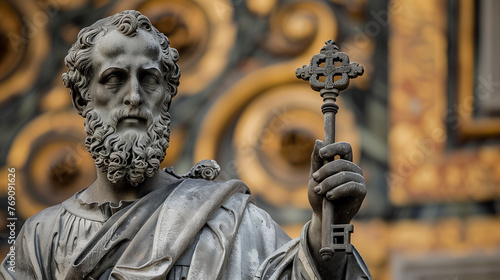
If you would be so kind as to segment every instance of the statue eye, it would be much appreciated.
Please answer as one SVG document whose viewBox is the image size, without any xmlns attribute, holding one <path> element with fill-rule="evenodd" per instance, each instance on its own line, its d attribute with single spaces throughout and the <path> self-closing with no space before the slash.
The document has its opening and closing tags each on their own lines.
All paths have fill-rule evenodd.
<svg viewBox="0 0 500 280">
<path fill-rule="evenodd" d="M 109 76 L 108 76 L 105 81 L 105 84 L 110 85 L 116 85 L 121 83 L 122 81 L 121 77 L 119 75 L 115 75 L 113 74 Z"/>
<path fill-rule="evenodd" d="M 147 75 L 142 79 L 144 80 L 142 80 L 144 84 L 149 85 L 156 85 L 158 84 L 158 80 L 155 76 L 151 75 Z"/>
<path fill-rule="evenodd" d="M 119 68 L 115 67 L 110 67 L 100 74 L 98 80 L 99 83 L 104 86 L 108 89 L 118 90 L 121 86 L 124 82 L 125 83 L 128 78 L 128 74 L 126 70 L 124 69 Z"/>
</svg>

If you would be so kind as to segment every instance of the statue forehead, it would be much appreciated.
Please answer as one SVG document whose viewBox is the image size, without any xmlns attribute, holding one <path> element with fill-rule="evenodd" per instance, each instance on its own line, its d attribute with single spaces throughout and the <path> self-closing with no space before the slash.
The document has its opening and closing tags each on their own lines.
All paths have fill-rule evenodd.
<svg viewBox="0 0 500 280">
<path fill-rule="evenodd" d="M 94 49 L 94 53 L 96 52 L 105 57 L 111 58 L 126 54 L 133 55 L 145 55 L 153 59 L 159 59 L 160 49 L 160 45 L 153 35 L 143 30 L 139 30 L 135 36 L 128 36 L 121 33 L 117 30 L 113 29 L 98 38 Z"/>
</svg>

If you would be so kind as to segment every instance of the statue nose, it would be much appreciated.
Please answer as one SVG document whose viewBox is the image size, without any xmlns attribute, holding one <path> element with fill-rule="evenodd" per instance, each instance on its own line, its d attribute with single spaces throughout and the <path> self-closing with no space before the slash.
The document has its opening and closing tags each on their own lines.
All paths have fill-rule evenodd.
<svg viewBox="0 0 500 280">
<path fill-rule="evenodd" d="M 142 104 L 142 98 L 140 92 L 139 84 L 135 82 L 131 82 L 130 90 L 129 91 L 126 95 L 124 100 L 124 104 L 127 105 L 133 106 L 137 106 Z"/>
</svg>

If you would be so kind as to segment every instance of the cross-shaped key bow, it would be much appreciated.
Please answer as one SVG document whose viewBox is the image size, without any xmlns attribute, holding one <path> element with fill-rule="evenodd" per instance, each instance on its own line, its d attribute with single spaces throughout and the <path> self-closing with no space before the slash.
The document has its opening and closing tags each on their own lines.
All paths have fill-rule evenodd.
<svg viewBox="0 0 500 280">
<path fill-rule="evenodd" d="M 350 78 L 355 78 L 359 75 L 362 75 L 364 71 L 363 67 L 356 63 L 351 63 L 347 54 L 343 52 L 339 52 L 339 49 L 333 40 L 327 40 L 319 54 L 314 55 L 311 60 L 309 65 L 305 65 L 296 69 L 296 77 L 309 81 L 312 89 L 316 91 L 320 91 L 324 89 L 331 90 L 341 91 L 347 88 L 349 85 Z M 325 79 L 325 82 L 320 82 L 319 77 L 324 75 Z M 334 76 L 341 76 L 341 78 L 334 82 Z M 335 66 L 334 62 L 340 62 L 341 66 L 339 67 Z M 323 67 L 319 66 L 324 63 Z"/>
</svg>

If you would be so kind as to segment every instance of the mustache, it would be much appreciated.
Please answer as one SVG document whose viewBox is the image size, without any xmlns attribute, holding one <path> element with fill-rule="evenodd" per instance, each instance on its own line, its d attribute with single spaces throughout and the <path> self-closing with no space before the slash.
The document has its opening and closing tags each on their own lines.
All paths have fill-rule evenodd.
<svg viewBox="0 0 500 280">
<path fill-rule="evenodd" d="M 126 109 L 122 108 L 120 109 L 116 109 L 112 111 L 109 125 L 113 127 L 116 127 L 119 121 L 124 118 L 133 118 L 144 119 L 146 122 L 148 128 L 153 124 L 153 120 L 154 118 L 152 113 L 148 111 L 148 112 L 143 111 L 139 109 Z"/>
</svg>

